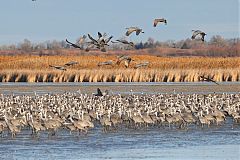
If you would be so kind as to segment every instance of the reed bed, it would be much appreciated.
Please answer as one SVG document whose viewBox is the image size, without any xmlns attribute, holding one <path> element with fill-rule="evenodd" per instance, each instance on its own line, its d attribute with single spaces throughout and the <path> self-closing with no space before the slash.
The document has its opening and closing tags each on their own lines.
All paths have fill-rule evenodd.
<svg viewBox="0 0 240 160">
<path fill-rule="evenodd" d="M 86 56 L 41 56 L 43 57 L 35 56 L 0 56 L 0 82 L 196 82 L 200 80 L 199 75 L 208 76 L 219 82 L 228 81 L 240 81 L 240 58 L 219 58 L 197 57 L 183 57 L 179 58 L 167 57 L 160 57 L 148 55 L 136 55 L 132 56 L 133 62 L 127 70 L 123 64 L 119 65 L 98 67 L 97 63 L 109 60 L 117 61 L 116 56 L 108 55 L 94 56 L 88 55 Z M 49 65 L 63 65 L 70 61 L 76 61 L 80 64 L 68 68 L 67 71 L 60 71 L 49 68 Z M 150 64 L 147 68 L 134 69 L 133 67 L 138 63 L 144 62 L 149 60 Z"/>
<path fill-rule="evenodd" d="M 9 70 L 1 71 L 0 76 L 0 82 L 196 82 L 200 81 L 199 76 L 201 75 L 208 76 L 219 82 L 230 81 L 240 81 L 240 70 L 236 69 L 229 69 L 207 70 L 182 70 L 176 69 L 172 70 L 150 69 L 136 69 L 138 70 L 132 69 L 83 69 L 81 70 L 70 70 L 65 72 L 48 70 Z"/>
</svg>

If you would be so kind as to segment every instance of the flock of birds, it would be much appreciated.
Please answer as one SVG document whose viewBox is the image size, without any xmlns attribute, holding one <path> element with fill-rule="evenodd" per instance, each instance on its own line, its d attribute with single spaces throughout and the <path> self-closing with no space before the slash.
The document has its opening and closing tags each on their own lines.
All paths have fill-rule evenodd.
<svg viewBox="0 0 240 160">
<path fill-rule="evenodd" d="M 154 126 L 174 128 L 187 128 L 191 126 L 203 126 L 219 125 L 225 122 L 227 118 L 231 118 L 234 123 L 240 123 L 240 94 L 210 94 L 206 95 L 200 94 L 173 94 L 135 95 L 132 93 L 128 95 L 110 95 L 108 91 L 103 92 L 98 88 L 96 94 L 89 95 L 80 93 L 80 91 L 71 93 L 67 92 L 59 94 L 48 94 L 40 95 L 36 94 L 32 96 L 28 95 L 0 95 L 0 133 L 3 137 L 5 132 L 10 133 L 14 137 L 23 130 L 31 130 L 32 136 L 40 136 L 40 132 L 48 132 L 49 135 L 55 135 L 58 130 L 64 129 L 73 132 L 85 132 L 100 125 L 105 133 L 110 130 L 116 130 L 122 128 L 145 128 L 150 126 Z M 82 36 L 77 45 L 65 39 L 70 46 L 83 50 L 88 51 L 94 48 L 106 53 L 106 46 L 109 46 L 109 43 L 121 43 L 135 48 L 134 43 L 126 40 L 119 39 L 112 41 L 113 36 L 109 36 L 98 32 L 98 38 L 93 38 L 90 34 Z M 120 65 L 123 61 L 126 68 L 128 68 L 131 61 L 135 61 L 128 55 L 117 56 L 117 61 L 113 62 L 112 60 L 98 63 L 97 66 L 110 65 Z M 61 66 L 50 65 L 49 67 L 64 71 L 66 71 L 68 67 L 79 64 L 77 61 L 71 61 Z M 124 35 L 128 36 L 135 32 L 137 36 L 145 31 L 138 27 L 129 27 Z M 196 39 L 200 35 L 202 42 L 206 33 L 199 30 L 193 30 L 192 39 Z M 167 20 L 163 18 L 154 19 L 153 26 L 156 27 L 160 23 L 167 24 Z M 218 83 L 209 77 L 202 76 L 198 77 L 203 81 Z M 145 67 L 149 65 L 149 62 L 136 64 L 134 68 Z"/>
<path fill-rule="evenodd" d="M 106 132 L 121 129 L 132 128 L 137 129 L 156 126 L 166 128 L 187 128 L 196 126 L 203 127 L 220 125 L 226 121 L 226 118 L 232 119 L 236 125 L 240 122 L 240 94 L 210 94 L 206 95 L 196 94 L 187 95 L 183 94 L 172 94 L 136 95 L 132 93 L 128 95 L 111 95 L 107 92 L 102 93 L 99 88 L 97 93 L 91 95 L 83 94 L 79 91 L 75 92 L 67 92 L 59 94 L 48 94 L 40 95 L 36 94 L 32 96 L 28 95 L 0 95 L 0 132 L 3 137 L 7 133 L 14 137 L 23 130 L 31 130 L 32 136 L 38 136 L 43 132 L 47 132 L 49 136 L 56 134 L 58 130 L 68 130 L 72 133 L 86 133 L 91 129 L 97 126 L 102 127 L 103 131 Z"/>
<path fill-rule="evenodd" d="M 121 43 L 127 45 L 128 45 L 134 48 L 135 44 L 125 39 L 118 39 L 114 41 L 110 40 L 114 37 L 112 36 L 108 37 L 106 33 L 102 34 L 103 33 L 98 32 L 98 38 L 94 38 L 89 34 L 81 36 L 78 42 L 78 44 L 75 44 L 66 39 L 66 42 L 71 46 L 82 50 L 89 51 L 93 48 L 98 49 L 103 52 L 106 52 L 106 46 L 109 46 L 109 43 Z M 120 65 L 121 62 L 124 62 L 124 66 L 127 68 L 129 67 L 131 62 L 134 61 L 130 56 L 126 55 L 120 55 L 122 56 L 117 56 L 117 60 L 115 64 L 112 60 L 111 60 L 103 62 L 99 62 L 97 65 L 99 66 L 108 65 L 114 66 L 112 65 Z M 129 27 L 124 35 L 128 36 L 135 32 L 137 36 L 141 33 L 144 33 L 143 29 L 142 29 L 138 27 Z M 204 41 L 204 36 L 207 34 L 199 30 L 192 30 L 193 32 L 191 39 L 196 39 L 196 37 L 200 36 L 202 41 Z M 49 66 L 59 70 L 66 71 L 66 66 L 69 66 L 74 65 L 79 63 L 77 62 L 72 61 L 67 64 L 68 65 L 60 66 L 55 66 L 51 65 Z M 160 23 L 164 23 L 166 26 L 167 22 L 168 21 L 164 18 L 158 18 L 153 20 L 153 26 L 155 27 Z M 145 67 L 149 66 L 149 62 L 145 61 L 147 62 L 142 62 L 135 65 L 134 68 L 136 69 L 141 67 Z M 88 37 L 89 41 L 86 41 Z"/>
<path fill-rule="evenodd" d="M 103 66 L 112 66 L 116 65 L 118 66 L 123 62 L 124 62 L 124 66 L 127 68 L 129 68 L 131 62 L 134 61 L 136 61 L 129 56 L 127 55 L 120 55 L 119 57 L 118 55 L 115 63 L 113 60 L 103 61 L 105 62 L 99 62 L 97 65 L 98 67 Z M 75 61 L 71 61 L 63 65 L 49 65 L 49 67 L 59 70 L 63 71 L 67 71 L 67 67 L 73 66 L 78 64 L 80 63 Z M 149 62 L 147 61 L 139 63 L 137 63 L 133 68 L 135 69 L 144 67 L 148 67 L 149 66 Z"/>
<path fill-rule="evenodd" d="M 98 38 L 94 38 L 89 34 L 81 36 L 78 42 L 78 44 L 75 44 L 66 39 L 66 42 L 71 46 L 75 48 L 76 48 L 87 51 L 87 52 L 91 50 L 89 49 L 98 49 L 103 52 L 106 52 L 106 46 L 109 46 L 109 43 L 120 43 L 131 46 L 133 48 L 135 48 L 135 44 L 132 42 L 125 39 L 117 39 L 116 41 L 112 41 L 110 40 L 114 37 L 112 36 L 107 37 L 107 35 L 106 33 L 102 34 L 103 33 L 98 32 Z M 125 36 L 129 36 L 133 33 L 135 32 L 137 36 L 141 33 L 144 33 L 143 29 L 142 29 L 138 27 L 128 27 L 126 32 L 125 35 Z M 192 35 L 191 39 L 193 40 L 197 38 L 198 36 L 204 43 L 204 38 L 206 35 L 206 33 L 200 30 L 192 30 Z M 167 24 L 167 20 L 164 18 L 156 18 L 158 19 L 154 19 L 153 24 L 154 27 L 157 27 L 158 24 L 161 23 Z M 87 37 L 90 40 L 88 41 L 87 42 Z"/>
<path fill-rule="evenodd" d="M 117 60 L 118 61 L 114 62 L 111 60 L 103 62 L 100 62 L 97 64 L 99 67 L 105 65 L 109 65 L 111 66 L 116 65 L 120 65 L 122 61 L 123 62 L 124 62 L 125 67 L 128 68 L 131 61 L 135 61 L 129 56 L 125 55 L 120 55 L 122 56 L 117 56 Z M 54 69 L 65 71 L 67 70 L 66 66 L 67 67 L 79 64 L 80 63 L 75 61 L 71 61 L 67 63 L 62 66 L 57 66 L 49 65 L 49 67 L 56 68 Z M 200 81 L 211 82 L 216 84 L 219 85 L 219 83 L 218 83 L 210 77 L 209 76 L 207 77 L 203 75 L 200 75 L 199 78 Z M 141 68 L 141 67 L 145 67 L 149 66 L 149 62 L 147 61 L 145 62 L 139 63 L 134 66 L 134 69 Z"/>
</svg>

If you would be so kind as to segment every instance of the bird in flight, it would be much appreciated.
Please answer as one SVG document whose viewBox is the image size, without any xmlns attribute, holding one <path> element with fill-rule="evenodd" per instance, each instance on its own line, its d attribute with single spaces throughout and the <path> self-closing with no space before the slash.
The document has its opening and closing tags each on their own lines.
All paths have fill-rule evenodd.
<svg viewBox="0 0 240 160">
<path fill-rule="evenodd" d="M 112 43 L 116 43 L 120 42 L 120 43 L 129 45 L 133 47 L 134 49 L 135 46 L 133 42 L 130 42 L 126 40 L 115 40 L 118 42 L 111 41 Z"/>
<path fill-rule="evenodd" d="M 199 34 L 201 37 L 201 39 L 204 43 L 204 39 L 205 35 L 208 35 L 204 32 L 199 30 L 192 30 L 193 34 L 192 32 L 192 36 L 191 39 L 195 39 Z"/>
<path fill-rule="evenodd" d="M 112 60 L 108 60 L 110 61 L 100 62 L 98 64 L 99 67 L 105 65 L 113 65 L 113 61 Z"/>
<path fill-rule="evenodd" d="M 94 39 L 90 34 L 88 34 L 88 38 L 92 41 L 88 42 L 89 43 L 89 47 L 90 45 L 92 49 L 93 46 L 97 46 L 95 47 L 99 49 L 103 52 L 106 52 L 106 50 L 105 46 L 109 46 L 108 42 L 109 44 L 109 41 L 114 37 L 112 36 L 111 36 L 107 38 L 105 38 L 106 36 L 106 34 L 102 35 L 99 31 L 98 34 L 98 39 Z"/>
<path fill-rule="evenodd" d="M 218 83 L 212 79 L 208 77 L 200 76 L 198 76 L 202 79 L 200 79 L 201 81 L 212 82 L 218 85 L 220 84 Z"/>
<path fill-rule="evenodd" d="M 156 27 L 158 23 L 165 23 L 165 26 L 167 24 L 167 20 L 163 18 L 158 18 L 160 19 L 154 19 L 154 21 L 153 26 Z"/>
<path fill-rule="evenodd" d="M 72 66 L 80 63 L 75 61 L 71 61 L 63 65 L 66 66 Z"/>
<path fill-rule="evenodd" d="M 81 47 L 71 42 L 66 39 L 66 42 L 71 46 L 75 48 L 83 49 Z"/>
<path fill-rule="evenodd" d="M 121 62 L 124 61 L 124 64 L 126 68 L 128 68 L 132 60 L 133 62 L 134 60 L 132 58 L 126 55 L 121 55 L 123 56 L 118 56 L 118 59 L 116 63 L 118 65 L 120 65 Z"/>
<path fill-rule="evenodd" d="M 144 33 L 143 30 L 137 27 L 130 27 L 125 29 L 127 29 L 127 32 L 124 34 L 127 36 L 129 36 L 131 33 L 136 32 L 136 35 L 139 35 L 140 33 Z"/>
<path fill-rule="evenodd" d="M 62 66 L 57 66 L 49 65 L 49 67 L 55 68 L 55 69 L 64 71 L 68 70 L 64 67 Z"/>
<path fill-rule="evenodd" d="M 149 62 L 145 62 L 137 64 L 136 64 L 134 68 L 135 69 L 142 67 L 147 67 L 149 64 Z"/>
</svg>

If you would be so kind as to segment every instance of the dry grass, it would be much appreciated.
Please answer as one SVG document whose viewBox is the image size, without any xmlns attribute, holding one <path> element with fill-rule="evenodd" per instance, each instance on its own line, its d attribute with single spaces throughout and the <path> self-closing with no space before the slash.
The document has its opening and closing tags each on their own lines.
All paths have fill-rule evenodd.
<svg viewBox="0 0 240 160">
<path fill-rule="evenodd" d="M 125 69 L 123 65 L 117 66 L 106 66 L 98 67 L 96 63 L 111 60 L 116 61 L 116 56 L 110 55 L 105 55 L 95 56 L 89 55 L 87 56 L 41 56 L 43 57 L 35 56 L 0 56 L 0 82 L 163 82 L 192 82 L 199 81 L 198 75 L 204 75 L 209 76 L 218 81 L 240 81 L 240 58 L 217 58 L 195 57 L 185 57 L 177 58 L 161 57 L 146 55 L 133 55 L 134 62 L 131 64 L 129 69 Z M 64 72 L 52 69 L 47 66 L 51 65 L 62 65 L 72 60 L 80 62 L 78 65 L 71 67 L 66 71 Z M 149 60 L 150 64 L 148 68 L 138 69 L 133 69 L 134 64 Z"/>
<path fill-rule="evenodd" d="M 35 56 L 0 56 L 0 70 L 24 69 L 33 70 L 50 70 L 49 65 L 62 65 L 68 62 L 74 60 L 80 63 L 70 69 L 99 69 L 97 65 L 100 62 L 111 60 L 116 61 L 116 56 L 110 55 L 105 55 L 95 56 L 89 55 L 87 56 L 41 56 L 43 57 Z M 218 58 L 196 57 L 160 57 L 148 55 L 133 55 L 131 59 L 135 59 L 131 65 L 132 68 L 136 64 L 145 61 L 150 61 L 150 69 L 159 69 L 163 70 L 170 69 L 229 69 L 240 68 L 240 57 L 228 58 Z M 123 64 L 122 66 L 114 66 L 115 69 L 120 68 L 124 68 Z M 107 66 L 101 68 L 112 68 Z"/>
<path fill-rule="evenodd" d="M 199 75 L 203 75 L 211 77 L 215 80 L 220 82 L 225 81 L 240 81 L 240 70 L 238 69 L 200 70 L 187 70 L 189 69 L 183 70 L 175 69 L 171 70 L 149 69 L 144 69 L 138 70 L 132 69 L 83 69 L 81 70 L 71 70 L 71 72 L 66 72 L 46 70 L 47 71 L 41 70 L 6 70 L 0 72 L 0 82 L 195 82 L 199 81 Z"/>
</svg>

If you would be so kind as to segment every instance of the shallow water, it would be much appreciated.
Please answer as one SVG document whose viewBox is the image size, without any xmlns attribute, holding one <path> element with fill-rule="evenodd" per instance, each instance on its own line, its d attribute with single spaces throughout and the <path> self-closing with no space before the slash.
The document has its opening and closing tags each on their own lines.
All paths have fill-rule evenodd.
<svg viewBox="0 0 240 160">
<path fill-rule="evenodd" d="M 228 118 L 226 122 L 220 126 L 214 126 L 202 128 L 196 125 L 191 126 L 187 129 L 181 129 L 155 126 L 147 128 L 136 129 L 122 128 L 104 134 L 101 127 L 98 125 L 93 129 L 89 131 L 88 135 L 74 133 L 71 135 L 65 130 L 60 130 L 56 136 L 50 137 L 44 132 L 40 133 L 40 138 L 35 138 L 30 135 L 29 128 L 23 131 L 13 140 L 6 132 L 0 140 L 0 159 L 63 159 L 212 159 L 232 159 L 236 160 L 240 159 L 240 124 L 232 125 L 232 119 Z M 0 92 L 6 94 L 11 93 L 24 94 L 43 93 L 55 92 L 76 91 L 79 89 L 84 93 L 94 93 L 97 87 L 106 88 L 111 88 L 112 93 L 124 93 L 128 94 L 132 88 L 133 92 L 142 93 L 173 93 L 173 88 L 177 92 L 191 93 L 193 92 L 210 93 L 215 91 L 231 93 L 240 92 L 240 83 L 224 83 L 219 86 L 207 83 L 166 83 L 146 83 L 142 84 L 137 83 L 129 84 L 120 83 L 108 84 L 90 84 L 85 83 L 81 84 L 68 83 L 54 84 L 44 83 L 40 84 L 18 83 L 5 83 L 0 85 Z"/>
<path fill-rule="evenodd" d="M 197 93 L 201 94 L 216 93 L 240 93 L 240 82 L 222 82 L 217 85 L 213 83 L 205 82 L 164 82 L 154 83 L 156 82 L 138 83 L 134 82 L 130 83 L 115 83 L 107 82 L 99 83 L 101 82 L 95 83 L 84 82 L 82 83 L 74 83 L 68 82 L 70 83 L 0 83 L 0 93 L 7 94 L 32 94 L 35 92 L 38 94 L 54 93 L 73 92 L 80 90 L 82 93 L 91 94 L 96 92 L 96 88 L 101 88 L 102 91 L 109 90 L 113 94 L 129 94 L 131 90 L 133 94 L 147 94 L 170 93 L 179 93 L 188 94 Z"/>
<path fill-rule="evenodd" d="M 102 132 L 102 130 L 99 126 L 90 131 L 87 135 L 83 134 L 78 136 L 77 133 L 70 134 L 64 130 L 59 131 L 56 136 L 48 138 L 47 133 L 41 133 L 39 139 L 31 137 L 28 130 L 21 133 L 14 139 L 9 138 L 7 135 L 0 139 L 0 151 L 1 159 L 81 159 L 239 159 L 240 155 L 240 125 L 232 125 L 231 119 L 228 119 L 225 124 L 218 126 L 213 126 L 209 128 L 205 127 L 205 128 L 190 126 L 189 129 L 180 130 L 175 128 L 161 127 L 154 127 L 138 129 L 120 129 L 106 133 Z"/>
</svg>

